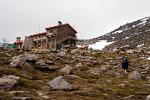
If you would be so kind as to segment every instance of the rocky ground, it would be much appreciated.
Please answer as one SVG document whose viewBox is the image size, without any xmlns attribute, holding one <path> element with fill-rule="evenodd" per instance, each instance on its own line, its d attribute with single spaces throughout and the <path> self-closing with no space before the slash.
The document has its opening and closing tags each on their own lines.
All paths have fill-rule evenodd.
<svg viewBox="0 0 150 100">
<path fill-rule="evenodd" d="M 29 52 L 25 52 L 13 50 L 1 50 L 0 53 L 0 100 L 13 100 L 11 99 L 18 100 L 150 100 L 150 52 L 146 51 L 136 52 L 138 51 L 130 52 L 125 52 L 89 51 L 85 51 L 76 49 L 78 50 L 67 50 L 59 52 L 53 51 L 54 52 L 46 51 L 41 52 L 39 51 Z M 123 56 L 127 56 L 129 60 L 130 65 L 127 74 L 124 74 L 121 68 L 121 59 Z"/>
</svg>

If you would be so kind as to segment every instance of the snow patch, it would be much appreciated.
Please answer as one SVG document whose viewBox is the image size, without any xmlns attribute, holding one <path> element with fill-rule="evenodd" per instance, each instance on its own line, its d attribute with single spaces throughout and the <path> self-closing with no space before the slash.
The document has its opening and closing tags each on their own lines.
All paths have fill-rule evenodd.
<svg viewBox="0 0 150 100">
<path fill-rule="evenodd" d="M 94 43 L 96 44 L 89 45 L 89 50 L 91 48 L 95 50 L 101 50 L 106 46 L 111 44 L 115 42 L 107 42 L 107 40 L 101 40 L 101 41 Z"/>
<path fill-rule="evenodd" d="M 117 34 L 123 32 L 123 30 L 119 30 L 117 31 L 116 31 L 113 33 L 111 34 Z"/>
</svg>

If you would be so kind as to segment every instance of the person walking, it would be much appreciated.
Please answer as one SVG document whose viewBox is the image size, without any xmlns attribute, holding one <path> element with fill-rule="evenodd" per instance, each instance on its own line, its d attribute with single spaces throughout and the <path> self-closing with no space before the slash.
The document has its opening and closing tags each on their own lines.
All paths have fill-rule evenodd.
<svg viewBox="0 0 150 100">
<path fill-rule="evenodd" d="M 127 71 L 129 65 L 128 58 L 127 57 L 123 57 L 122 62 L 122 68 L 124 71 L 126 75 Z"/>
</svg>

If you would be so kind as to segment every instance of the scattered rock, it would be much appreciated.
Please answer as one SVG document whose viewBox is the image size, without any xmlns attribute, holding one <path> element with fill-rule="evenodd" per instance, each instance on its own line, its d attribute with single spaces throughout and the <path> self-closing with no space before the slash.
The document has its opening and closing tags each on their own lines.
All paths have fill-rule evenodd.
<svg viewBox="0 0 150 100">
<path fill-rule="evenodd" d="M 118 73 L 113 70 L 107 70 L 106 75 L 117 77 L 119 77 L 119 73 Z"/>
<path fill-rule="evenodd" d="M 73 86 L 68 82 L 64 80 L 63 76 L 59 76 L 50 81 L 49 82 L 50 87 L 55 90 L 72 90 L 73 88 Z"/>
<path fill-rule="evenodd" d="M 148 95 L 145 100 L 150 100 L 150 95 Z"/>
<path fill-rule="evenodd" d="M 32 93 L 29 91 L 10 91 L 7 93 L 12 94 L 26 93 Z"/>
<path fill-rule="evenodd" d="M 18 97 L 13 97 L 13 100 L 31 100 L 31 97 L 20 97 L 16 96 Z"/>
<path fill-rule="evenodd" d="M 42 60 L 39 60 L 34 64 L 38 66 L 43 66 L 47 64 Z"/>
<path fill-rule="evenodd" d="M 51 66 L 46 64 L 43 60 L 40 60 L 36 62 L 34 68 L 38 69 L 39 70 L 44 71 L 55 70 L 59 68 L 56 66 Z"/>
<path fill-rule="evenodd" d="M 150 88 L 150 84 L 143 84 L 144 87 Z"/>
<path fill-rule="evenodd" d="M 30 62 L 34 62 L 38 61 L 39 57 L 37 55 L 33 54 L 25 54 L 24 57 L 25 57 L 25 61 Z"/>
<path fill-rule="evenodd" d="M 66 54 L 63 50 L 62 52 L 58 53 L 59 56 L 64 57 L 66 56 Z"/>
<path fill-rule="evenodd" d="M 10 62 L 10 66 L 13 67 L 21 67 L 25 62 L 34 63 L 40 58 L 34 54 L 24 54 L 26 55 L 21 55 L 13 57 L 12 56 L 12 61 Z"/>
<path fill-rule="evenodd" d="M 0 79 L 0 89 L 10 89 L 14 87 L 14 86 L 17 82 L 17 80 L 21 79 L 17 76 L 13 75 L 7 75 L 9 76 L 4 76 L 1 78 Z"/>
<path fill-rule="evenodd" d="M 128 75 L 129 79 L 139 80 L 143 79 L 141 77 L 141 73 L 140 75 L 139 71 L 133 71 L 130 75 L 129 73 L 129 77 Z"/>
<path fill-rule="evenodd" d="M 83 67 L 82 63 L 79 63 L 75 65 L 74 68 L 75 69 L 77 69 L 81 67 L 82 65 Z"/>
<path fill-rule="evenodd" d="M 105 82 L 108 83 L 112 83 L 112 80 L 110 79 L 106 79 Z"/>
<path fill-rule="evenodd" d="M 118 86 L 122 88 L 125 88 L 126 86 L 127 85 L 123 83 L 118 85 Z"/>
<path fill-rule="evenodd" d="M 68 76 L 71 72 L 72 74 L 73 69 L 74 68 L 68 65 L 60 70 L 62 71 L 60 72 L 67 74 Z"/>
<path fill-rule="evenodd" d="M 42 93 L 43 92 L 37 91 L 37 94 L 41 97 L 45 99 L 49 99 L 50 98 Z"/>
<path fill-rule="evenodd" d="M 150 82 L 150 76 L 147 76 L 146 79 L 147 80 Z"/>
<path fill-rule="evenodd" d="M 80 77 L 76 75 L 69 75 L 67 76 L 73 79 L 80 79 Z"/>
<path fill-rule="evenodd" d="M 101 67 L 102 72 L 103 71 L 106 71 L 112 68 L 111 67 L 110 65 L 104 65 L 102 66 Z"/>
<path fill-rule="evenodd" d="M 94 67 L 96 68 L 93 68 L 87 71 L 87 73 L 93 74 L 96 75 L 100 75 L 101 71 L 102 72 L 101 68 Z"/>
<path fill-rule="evenodd" d="M 10 66 L 13 67 L 19 67 L 21 61 L 20 56 L 15 56 L 14 58 L 13 56 L 11 63 L 10 61 Z"/>
<path fill-rule="evenodd" d="M 54 61 L 46 61 L 45 63 L 49 65 L 55 64 Z"/>
<path fill-rule="evenodd" d="M 130 95 L 123 98 L 125 100 L 129 100 L 134 97 L 136 96 L 134 95 Z"/>
</svg>

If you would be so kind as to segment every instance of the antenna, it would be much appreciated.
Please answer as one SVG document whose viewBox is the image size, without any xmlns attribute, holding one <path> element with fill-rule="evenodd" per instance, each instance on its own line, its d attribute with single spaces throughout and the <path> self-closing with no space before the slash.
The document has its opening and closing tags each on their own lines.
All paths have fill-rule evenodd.
<svg viewBox="0 0 150 100">
<path fill-rule="evenodd" d="M 40 23 L 38 26 L 38 31 L 40 34 Z"/>
</svg>

